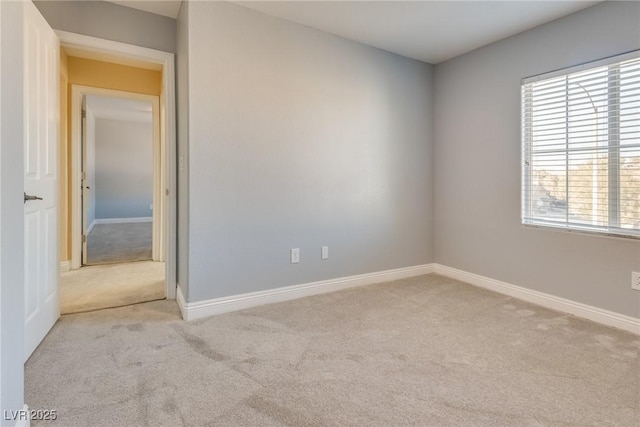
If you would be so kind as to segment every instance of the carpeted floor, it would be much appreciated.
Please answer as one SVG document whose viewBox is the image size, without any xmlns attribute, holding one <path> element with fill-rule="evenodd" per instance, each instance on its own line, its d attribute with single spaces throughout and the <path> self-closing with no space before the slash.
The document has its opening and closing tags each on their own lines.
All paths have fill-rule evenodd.
<svg viewBox="0 0 640 427">
<path fill-rule="evenodd" d="M 428 426 L 461 425 L 499 426 L 582 425 L 636 426 L 640 415 L 640 337 L 523 302 L 435 275 L 429 275 L 254 308 L 191 322 L 181 321 L 175 302 L 161 301 L 89 313 L 63 316 L 26 364 L 26 402 L 31 409 L 57 409 L 58 420 L 50 423 L 33 421 L 31 425 L 84 426 Z"/>
<path fill-rule="evenodd" d="M 165 294 L 165 266 L 164 262 L 143 261 L 127 263 L 89 266 L 61 274 L 60 286 L 61 314 L 75 313 L 113 307 L 117 307 L 164 298 Z"/>
<path fill-rule="evenodd" d="M 138 223 L 127 223 L 99 224 L 95 225 L 87 237 L 87 265 L 111 263 L 118 263 L 135 261 L 152 260 L 152 222 L 140 222 Z"/>
</svg>

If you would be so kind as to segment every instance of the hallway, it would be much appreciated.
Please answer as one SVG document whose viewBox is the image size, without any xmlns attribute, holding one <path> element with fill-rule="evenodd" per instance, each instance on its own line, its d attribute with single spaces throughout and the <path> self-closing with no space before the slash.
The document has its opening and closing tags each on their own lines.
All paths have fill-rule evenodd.
<svg viewBox="0 0 640 427">
<path fill-rule="evenodd" d="M 152 222 L 136 222 L 134 223 L 124 223 L 98 224 L 94 226 L 88 235 L 87 240 L 87 265 L 130 262 L 137 261 L 152 260 Z"/>
<path fill-rule="evenodd" d="M 61 314 L 65 314 L 83 312 L 106 308 L 117 307 L 165 298 L 165 262 L 142 261 L 137 262 L 89 266 L 61 274 L 60 286 Z"/>
</svg>

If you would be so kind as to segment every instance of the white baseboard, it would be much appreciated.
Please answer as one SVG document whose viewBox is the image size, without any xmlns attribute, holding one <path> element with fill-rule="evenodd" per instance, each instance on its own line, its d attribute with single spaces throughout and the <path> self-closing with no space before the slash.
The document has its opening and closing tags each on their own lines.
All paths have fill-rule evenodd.
<svg viewBox="0 0 640 427">
<path fill-rule="evenodd" d="M 133 217 L 131 218 L 112 218 L 94 219 L 88 227 L 86 233 L 88 236 L 96 224 L 110 224 L 131 223 L 152 222 L 152 217 Z"/>
<path fill-rule="evenodd" d="M 89 229 L 98 224 L 104 224 L 127 223 L 135 223 L 148 222 L 152 222 L 152 217 L 134 217 L 130 218 L 109 218 L 95 219 L 90 226 Z"/>
<path fill-rule="evenodd" d="M 640 335 L 640 319 L 544 293 L 439 264 L 427 264 L 410 267 L 333 279 L 237 295 L 187 303 L 179 286 L 176 299 L 184 320 L 191 320 L 239 310 L 261 305 L 291 300 L 335 291 L 360 286 L 427 274 L 435 273 L 551 309 L 563 312 Z"/>
<path fill-rule="evenodd" d="M 71 270 L 71 261 L 67 260 L 68 261 L 64 261 L 60 262 L 60 272 L 67 272 Z"/>
<path fill-rule="evenodd" d="M 603 324 L 621 329 L 635 334 L 640 335 L 640 319 L 624 315 L 541 292 L 460 270 L 435 263 L 435 273 L 471 284 L 538 305 L 555 310 L 567 313 Z"/>
<path fill-rule="evenodd" d="M 178 305 L 181 315 L 184 320 L 189 320 L 186 311 L 186 306 L 187 304 L 183 295 L 181 287 L 178 285 L 176 288 L 176 302 Z"/>
<path fill-rule="evenodd" d="M 435 271 L 433 263 L 423 265 L 339 278 L 254 292 L 189 303 L 186 302 L 179 287 L 177 294 L 177 301 L 184 320 L 191 320 L 239 310 L 261 305 L 291 300 L 335 291 L 349 288 L 433 273 Z"/>
</svg>

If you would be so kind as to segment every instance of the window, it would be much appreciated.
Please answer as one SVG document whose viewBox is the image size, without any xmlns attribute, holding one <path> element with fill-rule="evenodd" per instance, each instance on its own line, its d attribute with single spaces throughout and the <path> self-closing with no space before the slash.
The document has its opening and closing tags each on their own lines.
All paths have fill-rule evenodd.
<svg viewBox="0 0 640 427">
<path fill-rule="evenodd" d="M 522 223 L 526 225 L 550 226 L 572 231 L 585 231 L 619 236 L 640 238 L 640 50 L 631 53 L 523 80 L 521 89 L 522 111 Z"/>
</svg>

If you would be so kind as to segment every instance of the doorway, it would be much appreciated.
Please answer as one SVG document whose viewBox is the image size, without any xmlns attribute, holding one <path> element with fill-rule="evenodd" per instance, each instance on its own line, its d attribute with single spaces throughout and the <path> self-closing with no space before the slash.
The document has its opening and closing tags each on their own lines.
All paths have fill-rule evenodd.
<svg viewBox="0 0 640 427">
<path fill-rule="evenodd" d="M 84 62 L 83 67 L 96 70 L 105 82 L 94 82 L 68 73 L 68 143 L 66 157 L 67 187 L 60 190 L 67 199 L 68 221 L 66 225 L 67 245 L 66 258 L 61 258 L 61 310 L 63 314 L 112 307 L 165 298 L 175 299 L 175 273 L 175 125 L 170 116 L 173 111 L 173 55 L 57 31 L 69 61 Z M 117 77 L 117 67 L 152 70 L 159 77 L 146 85 L 137 81 L 138 87 L 129 88 L 134 80 L 126 73 Z"/>
<path fill-rule="evenodd" d="M 73 86 L 73 97 L 81 96 L 81 139 L 80 150 L 81 212 L 80 216 L 82 236 L 81 254 L 82 266 L 152 260 L 161 262 L 162 242 L 160 232 L 166 228 L 160 223 L 164 218 L 153 206 L 162 210 L 160 190 L 163 170 L 161 166 L 158 115 L 158 98 L 153 96 Z M 74 176 L 79 172 L 73 171 Z"/>
<path fill-rule="evenodd" d="M 163 212 L 166 207 L 161 191 L 165 172 L 162 166 L 158 96 L 71 84 L 71 159 L 69 175 L 76 191 L 72 191 L 73 202 L 71 211 L 72 241 L 81 243 L 73 246 L 73 258 L 81 259 L 80 268 L 61 274 L 61 312 L 65 314 L 126 305 L 165 298 L 165 272 L 162 234 L 166 229 Z"/>
</svg>

